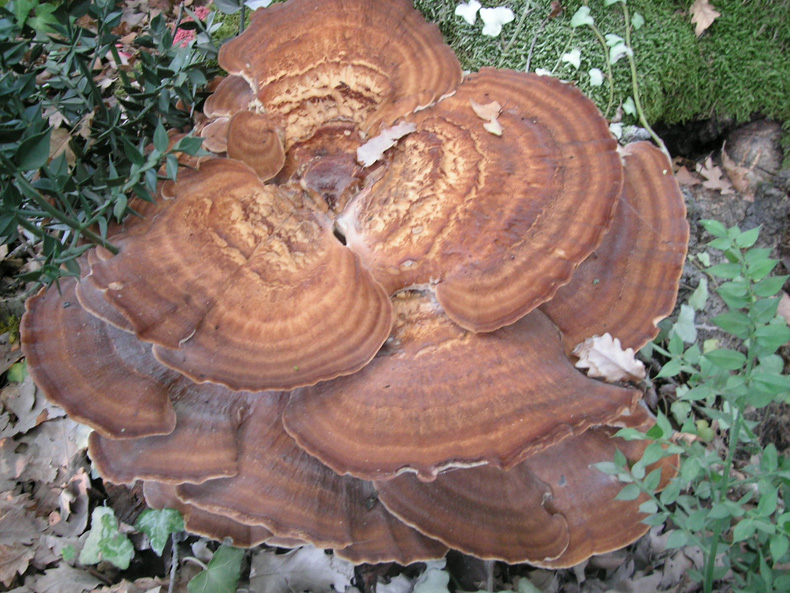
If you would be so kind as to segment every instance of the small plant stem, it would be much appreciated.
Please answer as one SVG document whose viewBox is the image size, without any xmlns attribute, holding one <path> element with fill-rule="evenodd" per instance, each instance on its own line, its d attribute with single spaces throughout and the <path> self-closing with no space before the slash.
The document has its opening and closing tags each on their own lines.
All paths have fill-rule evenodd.
<svg viewBox="0 0 790 593">
<path fill-rule="evenodd" d="M 548 22 L 549 18 L 545 17 L 541 23 L 531 41 L 530 47 L 528 52 L 526 64 L 525 69 L 526 73 L 530 71 L 531 64 L 531 60 L 533 55 L 535 45 L 539 36 L 545 27 Z"/>
<path fill-rule="evenodd" d="M 525 7 L 519 20 L 516 28 L 513 34 L 501 53 L 500 58 L 496 66 L 498 68 L 502 68 L 506 57 L 522 29 L 528 14 L 534 10 L 533 2 L 529 1 L 525 3 Z"/>
<path fill-rule="evenodd" d="M 494 587 L 494 560 L 485 560 L 486 578 L 486 589 L 489 593 L 493 593 Z"/>
<path fill-rule="evenodd" d="M 181 539 L 181 533 L 173 533 L 171 537 L 172 538 L 171 545 L 171 563 L 168 587 L 168 593 L 172 593 L 174 592 L 177 573 L 178 565 L 178 546 Z"/>
<path fill-rule="evenodd" d="M 82 224 L 69 218 L 55 208 L 45 199 L 36 190 L 21 174 L 17 173 L 16 178 L 17 182 L 21 185 L 25 185 L 30 191 L 26 192 L 26 195 L 49 216 L 79 233 L 95 244 L 103 247 L 115 255 L 119 252 L 118 248 L 113 245 L 97 234 L 87 228 Z"/>
<path fill-rule="evenodd" d="M 588 25 L 593 31 L 602 47 L 604 54 L 604 61 L 606 65 L 607 73 L 607 78 L 609 89 L 609 98 L 606 110 L 605 110 L 604 115 L 607 120 L 609 119 L 609 114 L 614 102 L 614 87 L 612 70 L 612 66 L 609 59 L 609 51 L 605 40 L 599 29 L 593 24 Z"/>
<path fill-rule="evenodd" d="M 632 85 L 634 103 L 638 114 L 640 123 L 648 132 L 654 141 L 671 162 L 671 156 L 663 141 L 655 132 L 647 120 L 640 99 L 636 66 L 631 41 L 631 30 L 630 13 L 626 4 L 622 3 L 625 21 L 625 37 L 626 45 L 631 51 L 627 53 L 627 58 L 630 66 Z"/>
</svg>

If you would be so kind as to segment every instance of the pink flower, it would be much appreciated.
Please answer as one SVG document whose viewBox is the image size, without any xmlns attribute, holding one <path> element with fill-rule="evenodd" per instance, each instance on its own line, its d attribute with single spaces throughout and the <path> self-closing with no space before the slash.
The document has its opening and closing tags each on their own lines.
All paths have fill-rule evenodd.
<svg viewBox="0 0 790 593">
<path fill-rule="evenodd" d="M 186 47 L 188 43 L 196 37 L 196 33 L 194 29 L 185 30 L 179 27 L 175 32 L 175 36 L 173 42 L 174 45 L 182 47 Z M 195 8 L 193 12 L 200 20 L 204 20 L 210 12 L 209 8 L 205 6 Z M 193 17 L 187 16 L 181 20 L 183 22 L 189 22 L 193 21 Z"/>
</svg>

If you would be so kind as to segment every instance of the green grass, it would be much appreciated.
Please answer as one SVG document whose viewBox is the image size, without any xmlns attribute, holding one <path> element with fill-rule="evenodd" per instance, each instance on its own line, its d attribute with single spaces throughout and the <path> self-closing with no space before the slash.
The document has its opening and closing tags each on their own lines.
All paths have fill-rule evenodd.
<svg viewBox="0 0 790 593">
<path fill-rule="evenodd" d="M 634 49 L 641 93 L 647 118 L 651 122 L 679 123 L 715 115 L 729 116 L 743 122 L 755 113 L 777 119 L 790 119 L 790 3 L 783 0 L 758 0 L 744 3 L 739 0 L 714 0 L 714 5 L 721 15 L 700 39 L 696 39 L 688 10 L 692 0 L 631 0 L 628 5 L 632 13 L 640 13 L 645 19 L 645 25 L 634 33 Z M 473 26 L 453 14 L 457 0 L 415 0 L 415 6 L 438 26 L 466 69 L 476 70 L 489 64 L 521 70 L 525 68 L 530 47 L 535 39 L 530 69 L 542 68 L 554 71 L 557 76 L 574 82 L 604 110 L 608 101 L 608 86 L 591 87 L 588 72 L 594 66 L 605 72 L 605 56 L 597 39 L 588 27 L 570 28 L 570 18 L 583 3 L 579 0 L 564 1 L 565 12 L 540 28 L 549 10 L 550 0 L 518 0 L 482 2 L 484 6 L 507 5 L 516 13 L 516 20 L 505 26 L 500 39 L 481 36 L 479 23 Z M 618 4 L 605 7 L 602 0 L 589 0 L 589 5 L 597 26 L 603 34 L 613 33 L 624 37 L 623 12 Z M 613 66 L 616 99 L 622 101 L 631 94 L 629 73 L 626 60 L 621 60 Z M 579 70 L 559 61 L 562 54 L 574 48 L 581 49 L 582 61 Z M 505 55 L 502 48 L 510 42 L 525 5 L 537 6 L 524 21 L 521 31 Z"/>
</svg>

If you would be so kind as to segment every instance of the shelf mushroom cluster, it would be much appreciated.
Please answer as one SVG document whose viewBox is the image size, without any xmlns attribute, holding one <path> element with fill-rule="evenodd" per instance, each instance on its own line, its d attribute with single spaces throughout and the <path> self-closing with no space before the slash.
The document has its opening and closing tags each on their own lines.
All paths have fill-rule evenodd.
<svg viewBox="0 0 790 593">
<path fill-rule="evenodd" d="M 657 333 L 655 323 L 673 309 L 688 233 L 682 199 L 663 153 L 643 142 L 619 149 L 599 111 L 574 87 L 548 77 L 489 68 L 463 77 L 458 61 L 439 33 L 404 0 L 294 0 L 257 11 L 246 33 L 221 48 L 220 64 L 230 73 L 206 103 L 205 146 L 218 154 L 162 186 L 160 199 L 112 236 L 118 255 L 96 247 L 83 260 L 83 275 L 28 300 L 21 339 L 31 373 L 42 390 L 76 419 L 93 427 L 89 453 L 102 476 L 119 484 L 141 480 L 150 505 L 180 508 L 189 530 L 240 545 L 314 543 L 354 562 L 410 562 L 442 557 L 450 547 L 482 558 L 565 567 L 631 542 L 644 532 L 638 501 L 615 501 L 620 484 L 590 466 L 621 450 L 634 461 L 644 445 L 611 437 L 620 426 L 647 428 L 653 423 L 637 389 L 590 379 L 573 366 L 572 348 L 590 336 L 611 333 L 626 347 L 639 348 Z M 673 472 L 671 457 L 661 462 L 665 481 Z"/>
</svg>

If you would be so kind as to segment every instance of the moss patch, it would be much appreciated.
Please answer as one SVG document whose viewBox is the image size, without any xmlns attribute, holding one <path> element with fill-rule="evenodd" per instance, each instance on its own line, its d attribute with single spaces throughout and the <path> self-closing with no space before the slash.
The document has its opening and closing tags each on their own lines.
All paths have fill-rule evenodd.
<svg viewBox="0 0 790 593">
<path fill-rule="evenodd" d="M 784 0 L 756 0 L 746 3 L 736 0 L 716 0 L 714 4 L 721 15 L 699 40 L 695 36 L 688 11 L 692 0 L 629 0 L 630 12 L 642 14 L 645 24 L 633 33 L 633 45 L 639 78 L 640 94 L 649 122 L 676 123 L 713 115 L 731 116 L 742 122 L 757 113 L 778 119 L 790 118 L 790 17 L 790 4 Z M 604 50 L 589 27 L 571 28 L 570 19 L 582 4 L 582 0 L 566 0 L 564 12 L 555 19 L 545 19 L 550 11 L 550 0 L 483 1 L 484 6 L 508 5 L 514 12 L 517 20 L 505 26 L 501 37 L 496 39 L 482 36 L 480 23 L 470 25 L 453 14 L 458 0 L 415 0 L 414 4 L 430 20 L 437 23 L 445 38 L 457 53 L 464 67 L 472 71 L 490 65 L 524 70 L 532 47 L 530 70 L 544 68 L 564 79 L 573 81 L 605 111 L 609 97 L 607 82 L 598 87 L 591 86 L 588 72 L 592 67 L 606 72 Z M 620 4 L 605 7 L 602 0 L 590 0 L 588 4 L 600 33 L 624 36 L 625 22 Z M 622 59 L 613 66 L 616 103 L 621 103 L 632 93 L 629 69 L 626 59 Z M 581 65 L 578 70 L 559 59 L 574 47 L 581 51 Z M 524 9 L 529 11 L 517 36 L 512 39 Z"/>
</svg>

